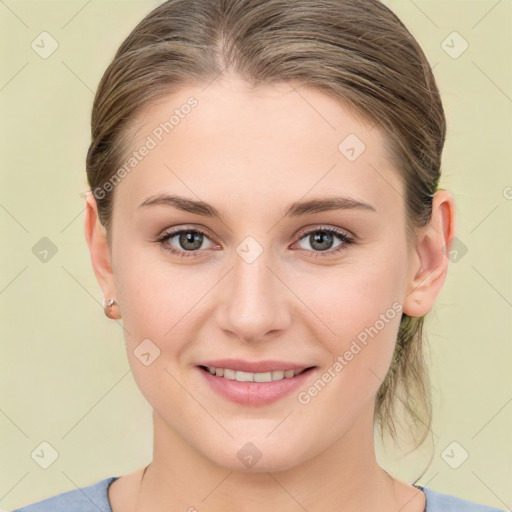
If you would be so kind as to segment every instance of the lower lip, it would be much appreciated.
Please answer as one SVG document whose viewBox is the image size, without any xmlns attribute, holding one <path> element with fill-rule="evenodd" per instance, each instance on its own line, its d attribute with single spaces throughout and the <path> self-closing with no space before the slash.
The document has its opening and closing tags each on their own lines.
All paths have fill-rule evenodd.
<svg viewBox="0 0 512 512">
<path fill-rule="evenodd" d="M 309 369 L 294 377 L 274 381 L 258 383 L 252 382 L 241 382 L 210 374 L 207 370 L 197 367 L 212 389 L 224 397 L 239 404 L 247 406 L 262 406 L 270 404 L 276 401 L 300 387 L 310 376 L 314 372 L 315 368 Z"/>
</svg>

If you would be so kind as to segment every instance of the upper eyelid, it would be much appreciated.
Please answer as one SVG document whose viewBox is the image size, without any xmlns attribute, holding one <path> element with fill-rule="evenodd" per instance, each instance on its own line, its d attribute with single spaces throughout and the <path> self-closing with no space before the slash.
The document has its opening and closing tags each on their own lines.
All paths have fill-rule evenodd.
<svg viewBox="0 0 512 512">
<path fill-rule="evenodd" d="M 317 226 L 307 227 L 300 230 L 296 236 L 302 237 L 312 232 L 325 230 L 330 231 L 334 231 L 346 236 L 349 238 L 356 238 L 351 232 L 346 229 L 338 227 L 327 225 L 319 225 Z"/>
</svg>

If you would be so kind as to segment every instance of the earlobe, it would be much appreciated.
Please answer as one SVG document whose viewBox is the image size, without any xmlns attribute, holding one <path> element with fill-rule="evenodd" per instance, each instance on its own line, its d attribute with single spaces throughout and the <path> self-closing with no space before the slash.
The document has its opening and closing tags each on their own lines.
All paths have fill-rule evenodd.
<svg viewBox="0 0 512 512">
<path fill-rule="evenodd" d="M 115 283 L 113 274 L 110 249 L 107 242 L 105 230 L 99 221 L 96 201 L 93 193 L 86 194 L 86 209 L 84 223 L 85 236 L 89 249 L 92 265 L 97 279 L 103 293 L 105 312 L 108 317 L 116 319 L 121 317 L 110 308 L 107 314 L 106 304 L 112 299 L 116 297 Z M 119 310 L 116 306 L 115 311 Z"/>
<path fill-rule="evenodd" d="M 417 245 L 412 256 L 409 275 L 403 309 L 404 313 L 410 316 L 419 317 L 428 313 L 431 309 L 444 284 L 448 268 L 448 257 L 455 232 L 455 204 L 453 196 L 446 190 L 440 189 L 434 195 L 432 205 L 432 213 L 430 221 L 419 233 Z"/>
</svg>

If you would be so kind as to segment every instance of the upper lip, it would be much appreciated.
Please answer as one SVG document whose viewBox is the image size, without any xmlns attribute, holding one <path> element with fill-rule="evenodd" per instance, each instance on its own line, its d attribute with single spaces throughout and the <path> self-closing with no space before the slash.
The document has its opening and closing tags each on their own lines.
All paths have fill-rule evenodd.
<svg viewBox="0 0 512 512">
<path fill-rule="evenodd" d="M 206 366 L 216 368 L 230 369 L 235 370 L 253 373 L 262 373 L 281 370 L 303 370 L 311 367 L 314 365 L 306 365 L 294 362 L 273 360 L 256 361 L 254 362 L 237 359 L 227 358 L 229 359 L 224 359 L 205 361 L 199 364 L 198 366 Z"/>
</svg>

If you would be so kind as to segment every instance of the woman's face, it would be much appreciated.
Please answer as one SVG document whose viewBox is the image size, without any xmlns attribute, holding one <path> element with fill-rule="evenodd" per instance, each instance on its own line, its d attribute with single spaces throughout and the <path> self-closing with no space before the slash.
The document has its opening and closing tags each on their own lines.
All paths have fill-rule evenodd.
<svg viewBox="0 0 512 512">
<path fill-rule="evenodd" d="M 373 411 L 375 396 L 390 366 L 402 311 L 415 271 L 413 253 L 408 252 L 405 227 L 404 184 L 385 154 L 383 134 L 378 127 L 360 122 L 335 100 L 316 89 L 285 86 L 248 89 L 244 82 L 232 78 L 203 87 L 187 86 L 139 114 L 121 181 L 116 185 L 112 226 L 112 260 L 114 291 L 125 327 L 128 358 L 137 384 L 155 411 L 155 440 L 174 437 L 214 463 L 236 470 L 270 471 L 291 468 L 319 454 L 336 441 L 360 449 L 361 437 L 373 436 Z M 237 382 L 220 375 L 213 376 L 199 366 L 225 359 L 239 360 L 216 363 L 222 368 L 247 370 L 243 363 L 275 361 L 274 368 L 259 367 L 257 381 L 280 376 L 263 370 L 314 368 L 297 377 L 274 382 Z M 327 201 L 323 207 L 310 201 Z M 237 378 L 256 378 L 242 373 Z M 198 200 L 203 206 L 190 208 Z"/>
</svg>

